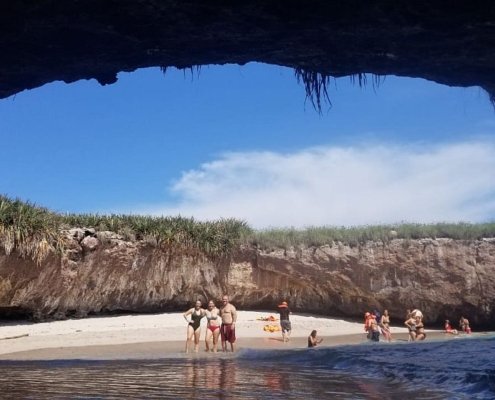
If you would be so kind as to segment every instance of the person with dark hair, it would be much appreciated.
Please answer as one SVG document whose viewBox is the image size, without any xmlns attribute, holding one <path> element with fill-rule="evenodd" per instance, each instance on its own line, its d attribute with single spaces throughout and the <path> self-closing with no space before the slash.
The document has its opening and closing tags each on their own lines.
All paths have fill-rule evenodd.
<svg viewBox="0 0 495 400">
<path fill-rule="evenodd" d="M 280 322 L 282 334 L 282 338 L 284 343 L 289 341 L 290 339 L 291 327 L 291 323 L 289 317 L 291 313 L 291 312 L 286 301 L 284 301 L 278 306 L 280 317 Z"/>
<path fill-rule="evenodd" d="M 376 309 L 373 311 L 373 315 L 375 315 L 376 320 L 377 324 L 379 324 L 380 326 L 381 321 L 381 317 L 382 317 L 381 313 L 377 310 Z"/>
<path fill-rule="evenodd" d="M 371 320 L 370 318 L 369 332 L 369 336 L 370 340 L 375 342 L 379 342 L 380 333 L 380 329 L 376 319 L 376 315 L 373 314 Z"/>
<path fill-rule="evenodd" d="M 315 330 L 314 329 L 308 337 L 308 348 L 312 348 L 322 343 L 323 339 L 317 337 L 317 331 Z"/>
</svg>

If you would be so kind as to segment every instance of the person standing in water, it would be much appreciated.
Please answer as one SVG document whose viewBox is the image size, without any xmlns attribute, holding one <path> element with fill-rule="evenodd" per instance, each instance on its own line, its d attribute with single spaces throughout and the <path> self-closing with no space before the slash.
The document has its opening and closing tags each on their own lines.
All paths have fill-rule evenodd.
<svg viewBox="0 0 495 400">
<path fill-rule="evenodd" d="M 426 339 L 426 335 L 424 325 L 421 317 L 417 315 L 415 318 L 415 329 L 416 327 L 415 336 L 415 340 L 417 341 L 421 341 Z"/>
<path fill-rule="evenodd" d="M 388 342 L 391 342 L 392 338 L 391 339 L 390 321 L 390 317 L 388 311 L 389 310 L 384 310 L 381 320 L 379 324 L 381 328 L 382 332 L 383 335 Z"/>
<path fill-rule="evenodd" d="M 199 343 L 201 330 L 200 326 L 201 324 L 201 320 L 205 315 L 205 310 L 201 308 L 202 304 L 200 300 L 197 300 L 194 307 L 190 309 L 183 314 L 184 319 L 188 322 L 187 331 L 187 337 L 185 350 L 188 354 L 190 347 L 191 343 L 194 337 L 194 351 L 198 353 L 199 347 Z M 190 316 L 190 318 L 187 317 Z"/>
<path fill-rule="evenodd" d="M 409 337 L 408 341 L 415 341 L 416 337 L 416 320 L 412 313 L 408 313 L 408 319 L 403 323 L 405 324 L 409 331 Z"/>
<path fill-rule="evenodd" d="M 308 337 L 308 348 L 312 348 L 322 343 L 323 339 L 317 337 L 317 331 L 315 330 L 314 329 Z"/>
<path fill-rule="evenodd" d="M 280 317 L 280 322 L 282 334 L 282 338 L 284 343 L 289 341 L 290 339 L 291 327 L 291 323 L 289 317 L 291 313 L 291 312 L 286 301 L 284 301 L 278 306 Z"/>
<path fill-rule="evenodd" d="M 234 352 L 235 350 L 235 343 L 236 339 L 235 332 L 235 326 L 237 318 L 237 311 L 235 307 L 229 301 L 229 297 L 225 294 L 222 299 L 222 305 L 220 309 L 220 315 L 222 322 L 220 329 L 220 332 L 222 344 L 222 348 L 223 352 L 228 351 L 226 342 L 230 342 L 231 351 Z"/>
<path fill-rule="evenodd" d="M 219 309 L 216 307 L 214 301 L 210 300 L 206 311 L 207 325 L 206 335 L 205 339 L 206 351 L 217 352 L 218 340 L 220 333 L 220 324 Z M 210 350 L 210 341 L 212 341 L 212 346 Z"/>
</svg>

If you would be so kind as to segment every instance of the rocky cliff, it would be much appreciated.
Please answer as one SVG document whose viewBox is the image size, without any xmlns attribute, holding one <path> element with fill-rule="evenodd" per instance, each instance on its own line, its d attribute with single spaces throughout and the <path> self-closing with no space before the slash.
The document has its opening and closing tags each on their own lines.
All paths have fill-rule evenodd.
<svg viewBox="0 0 495 400">
<path fill-rule="evenodd" d="M 138 312 L 155 312 L 165 310 L 184 310 L 195 298 L 218 299 L 224 293 L 230 293 L 233 303 L 242 309 L 272 309 L 280 299 L 287 299 L 296 311 L 348 317 L 361 317 L 365 310 L 386 308 L 400 320 L 406 308 L 419 307 L 424 311 L 428 323 L 439 323 L 446 317 L 456 320 L 462 314 L 468 316 L 474 326 L 495 328 L 495 239 L 464 241 L 450 239 L 392 240 L 388 243 L 374 242 L 353 246 L 336 243 L 319 247 L 261 250 L 251 246 L 242 247 L 230 258 L 212 259 L 200 254 L 179 254 L 159 249 L 145 241 L 127 241 L 115 233 L 76 229 L 70 231 L 71 245 L 62 255 L 52 254 L 39 265 L 14 253 L 10 254 L 0 253 L 0 316 L 31 316 L 37 319 L 52 317 L 57 318 L 123 311 Z"/>
</svg>

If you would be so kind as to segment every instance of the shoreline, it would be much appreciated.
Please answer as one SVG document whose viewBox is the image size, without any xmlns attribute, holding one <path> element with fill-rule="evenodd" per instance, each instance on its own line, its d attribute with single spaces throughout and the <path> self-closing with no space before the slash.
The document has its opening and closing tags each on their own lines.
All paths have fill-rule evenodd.
<svg viewBox="0 0 495 400">
<path fill-rule="evenodd" d="M 131 315 L 108 317 L 101 317 L 41 323 L 10 323 L 0 326 L 0 360 L 59 360 L 63 359 L 102 360 L 149 359 L 203 356 L 207 357 L 228 356 L 232 353 L 205 353 L 204 344 L 206 320 L 202 320 L 202 328 L 199 353 L 185 354 L 186 324 L 181 313 L 163 313 L 148 315 Z M 258 320 L 272 315 L 278 317 L 276 313 L 245 311 L 239 311 L 236 332 L 238 338 L 236 345 L 238 350 L 248 349 L 265 350 L 302 349 L 307 347 L 307 338 L 312 329 L 318 330 L 318 336 L 324 339 L 322 347 L 363 344 L 367 342 L 362 323 L 318 316 L 291 314 L 292 330 L 290 343 L 283 343 L 281 332 L 266 333 L 262 328 L 268 324 L 279 325 L 279 321 L 269 322 Z M 406 342 L 408 336 L 406 327 L 392 326 L 393 343 Z M 450 338 L 443 331 L 427 330 L 428 338 L 436 340 Z"/>
<path fill-rule="evenodd" d="M 220 351 L 216 353 L 204 352 L 204 342 L 200 343 L 200 352 L 184 353 L 185 341 L 140 342 L 131 344 L 93 345 L 73 347 L 45 348 L 8 353 L 0 355 L 0 362 L 7 362 L 68 361 L 119 361 L 172 359 L 191 358 L 197 359 L 212 358 L 229 358 L 234 357 L 241 351 L 258 350 L 262 351 L 273 350 L 277 351 L 292 350 L 303 350 L 308 348 L 306 338 L 297 337 L 284 344 L 280 338 L 245 338 L 238 340 L 236 353 Z M 391 343 L 383 341 L 376 343 L 368 341 L 364 333 L 324 337 L 323 344 L 317 348 L 330 348 L 334 347 L 363 345 L 382 346 L 402 344 L 407 344 L 408 333 L 400 333 Z M 440 331 L 428 331 L 428 340 L 422 343 L 444 341 L 458 339 L 469 339 L 467 335 L 458 336 L 448 335 Z M 484 332 L 470 337 L 478 337 L 490 333 Z"/>
</svg>

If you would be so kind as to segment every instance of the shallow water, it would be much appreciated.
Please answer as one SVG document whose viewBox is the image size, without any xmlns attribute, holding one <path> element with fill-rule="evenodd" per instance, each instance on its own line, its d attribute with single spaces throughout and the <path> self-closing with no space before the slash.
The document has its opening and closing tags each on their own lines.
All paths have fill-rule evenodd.
<svg viewBox="0 0 495 400">
<path fill-rule="evenodd" d="M 0 398 L 5 399 L 169 399 L 326 399 L 397 399 L 405 396 L 415 399 L 495 399 L 495 337 L 418 343 L 378 344 L 327 348 L 270 351 L 266 350 L 243 350 L 234 357 L 195 357 L 179 356 L 157 360 L 80 361 L 0 362 Z"/>
</svg>

